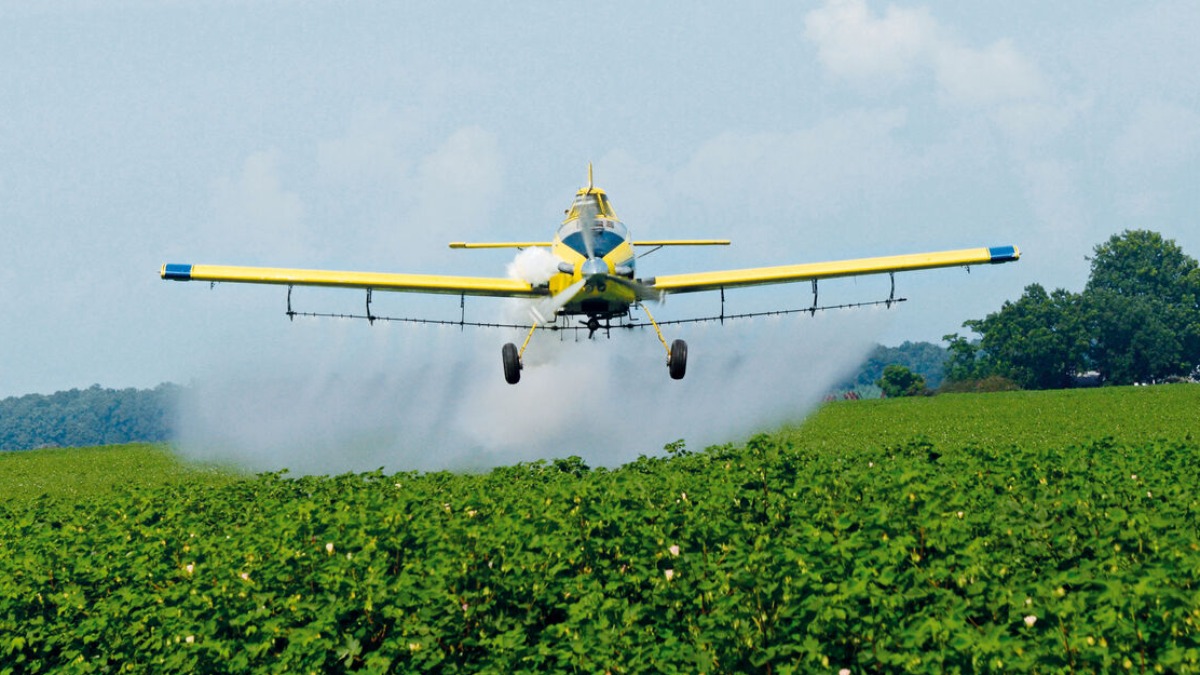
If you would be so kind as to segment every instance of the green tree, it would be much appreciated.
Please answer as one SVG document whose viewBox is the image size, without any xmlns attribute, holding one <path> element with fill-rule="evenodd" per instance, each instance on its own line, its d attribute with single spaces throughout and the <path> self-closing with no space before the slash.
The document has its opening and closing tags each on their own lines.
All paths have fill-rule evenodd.
<svg viewBox="0 0 1200 675">
<path fill-rule="evenodd" d="M 1004 376 L 1026 389 L 1064 388 L 1071 386 L 1073 376 L 1085 368 L 1089 343 L 1088 326 L 1083 313 L 1080 296 L 1061 289 L 1048 294 L 1040 284 L 1030 284 L 1017 302 L 1005 302 L 1001 309 L 981 320 L 971 320 L 963 324 L 981 335 L 980 348 L 986 355 L 985 374 Z"/>
<path fill-rule="evenodd" d="M 942 339 L 948 343 L 948 350 L 949 357 L 945 366 L 945 381 L 952 383 L 985 378 L 992 374 L 982 353 L 979 340 L 971 340 L 956 333 L 944 335 Z"/>
<path fill-rule="evenodd" d="M 913 372 L 903 365 L 891 364 L 884 368 L 882 377 L 875 384 L 882 389 L 885 396 L 889 398 L 920 395 L 926 391 L 925 380 L 921 375 Z"/>
<path fill-rule="evenodd" d="M 1176 243 L 1155 232 L 1143 230 L 1126 230 L 1094 248 L 1089 280 L 1083 293 L 1083 301 L 1092 341 L 1090 351 L 1091 360 L 1106 382 L 1116 384 L 1154 381 L 1185 375 L 1200 363 L 1200 274 L 1196 260 L 1186 255 Z"/>
</svg>

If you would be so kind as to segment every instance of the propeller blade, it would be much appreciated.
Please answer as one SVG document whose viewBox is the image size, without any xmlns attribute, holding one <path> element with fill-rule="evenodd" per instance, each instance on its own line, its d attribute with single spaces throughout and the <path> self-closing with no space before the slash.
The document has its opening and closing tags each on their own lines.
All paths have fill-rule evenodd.
<svg viewBox="0 0 1200 675">
<path fill-rule="evenodd" d="M 633 290 L 636 296 L 639 301 L 646 300 L 661 301 L 665 295 L 662 291 L 652 287 L 624 277 L 609 275 L 605 275 L 607 282 L 617 284 Z"/>
<path fill-rule="evenodd" d="M 584 286 L 586 280 L 580 279 L 552 297 L 537 301 L 530 306 L 530 314 L 536 322 L 543 324 L 552 322 L 556 319 L 557 312 L 569 302 Z"/>
<path fill-rule="evenodd" d="M 583 202 L 580 206 L 578 218 L 587 258 L 590 259 L 595 257 L 595 227 L 596 217 L 598 210 L 594 203 L 591 201 L 592 197 L 590 195 L 584 198 Z"/>
</svg>

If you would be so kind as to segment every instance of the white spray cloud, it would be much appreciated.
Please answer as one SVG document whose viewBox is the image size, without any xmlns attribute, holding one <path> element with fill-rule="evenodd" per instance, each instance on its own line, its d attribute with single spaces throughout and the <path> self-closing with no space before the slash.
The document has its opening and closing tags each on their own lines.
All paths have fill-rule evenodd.
<svg viewBox="0 0 1200 675">
<path fill-rule="evenodd" d="M 534 285 L 546 284 L 557 271 L 560 259 L 545 248 L 533 247 L 521 250 L 507 266 L 506 270 L 509 278 L 525 281 Z"/>
<path fill-rule="evenodd" d="M 816 405 L 829 386 L 859 364 L 883 326 L 883 313 L 868 310 L 720 325 L 702 324 L 671 334 L 689 340 L 689 372 L 683 381 L 669 379 L 663 349 L 651 331 L 621 332 L 591 340 L 575 334 L 538 332 L 529 345 L 521 382 L 513 387 L 503 382 L 499 347 L 503 341 L 521 342 L 522 336 L 482 330 L 463 332 L 458 329 L 329 322 L 297 322 L 295 344 L 275 345 L 266 353 L 248 345 L 192 385 L 182 407 L 178 447 L 187 457 L 236 463 L 257 470 L 287 469 L 300 473 L 335 473 L 383 468 L 390 470 L 478 469 L 534 459 L 579 455 L 592 465 L 613 466 L 660 450 L 664 444 L 682 438 L 694 449 L 741 438 L 801 418 Z"/>
</svg>

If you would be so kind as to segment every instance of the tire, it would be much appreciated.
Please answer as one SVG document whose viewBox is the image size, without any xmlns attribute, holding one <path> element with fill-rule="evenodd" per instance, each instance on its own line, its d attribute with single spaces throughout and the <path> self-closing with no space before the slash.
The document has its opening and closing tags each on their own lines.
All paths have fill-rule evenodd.
<svg viewBox="0 0 1200 675">
<path fill-rule="evenodd" d="M 520 380 L 520 372 L 522 368 L 516 346 L 511 343 L 506 343 L 502 349 L 502 355 L 505 379 L 508 384 L 517 384 Z"/>
<path fill-rule="evenodd" d="M 686 372 L 687 358 L 687 345 L 684 340 L 678 339 L 673 341 L 669 352 L 668 363 L 669 372 L 672 379 L 679 380 L 684 378 Z"/>
</svg>

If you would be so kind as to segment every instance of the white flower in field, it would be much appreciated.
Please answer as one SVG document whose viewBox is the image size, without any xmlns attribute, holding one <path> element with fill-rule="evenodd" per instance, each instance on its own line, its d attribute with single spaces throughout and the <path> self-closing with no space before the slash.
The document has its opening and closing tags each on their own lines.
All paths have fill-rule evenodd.
<svg viewBox="0 0 1200 675">
<path fill-rule="evenodd" d="M 1031 606 L 1033 601 L 1031 597 L 1027 597 L 1025 600 L 1025 605 L 1027 606 Z"/>
<path fill-rule="evenodd" d="M 325 549 L 328 555 L 332 555 L 334 552 L 334 544 L 331 542 L 327 542 L 325 545 Z"/>
<path fill-rule="evenodd" d="M 838 675 L 851 675 L 851 670 L 848 668 L 843 668 L 838 671 Z"/>
<path fill-rule="evenodd" d="M 1138 480 L 1138 478 L 1137 474 L 1131 474 L 1131 480 Z"/>
<path fill-rule="evenodd" d="M 680 547 L 677 545 L 671 545 L 668 549 L 672 556 L 678 556 L 680 553 Z"/>
<path fill-rule="evenodd" d="M 195 639 L 194 635 L 190 635 L 186 636 L 185 641 L 188 644 L 193 644 L 195 640 Z"/>
<path fill-rule="evenodd" d="M 185 570 L 188 575 L 192 575 L 194 571 L 194 564 L 190 563 L 185 566 Z"/>
<path fill-rule="evenodd" d="M 1032 627 L 1036 622 L 1038 618 L 1034 615 L 1026 615 L 1023 620 L 1028 627 Z"/>
<path fill-rule="evenodd" d="M 674 569 L 667 569 L 663 571 L 668 582 L 672 580 L 675 574 Z"/>
<path fill-rule="evenodd" d="M 959 511 L 957 512 L 957 516 L 959 519 L 963 519 L 964 517 L 964 513 L 963 511 Z"/>
<path fill-rule="evenodd" d="M 244 581 L 248 582 L 250 581 L 250 577 L 248 572 L 243 572 L 238 576 Z"/>
<path fill-rule="evenodd" d="M 868 464 L 869 469 L 874 467 L 874 463 L 875 462 L 871 461 Z M 842 670 L 846 670 L 848 669 L 844 669 Z"/>
<path fill-rule="evenodd" d="M 1147 493 L 1146 493 L 1148 498 L 1152 498 L 1152 494 L 1151 491 L 1147 491 Z"/>
</svg>

